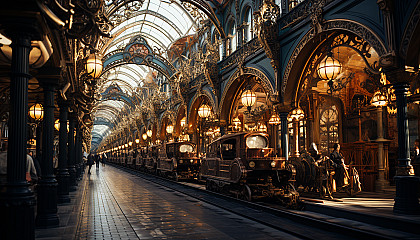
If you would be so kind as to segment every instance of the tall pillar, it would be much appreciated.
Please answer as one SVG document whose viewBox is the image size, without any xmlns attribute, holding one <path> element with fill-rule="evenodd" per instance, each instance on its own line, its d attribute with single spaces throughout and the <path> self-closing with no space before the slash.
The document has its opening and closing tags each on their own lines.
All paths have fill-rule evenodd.
<svg viewBox="0 0 420 240">
<path fill-rule="evenodd" d="M 384 146 L 384 142 L 385 142 L 389 141 L 383 138 L 383 120 L 382 116 L 383 112 L 382 110 L 382 106 L 381 106 L 377 108 L 377 126 L 378 138 L 374 141 L 378 143 L 378 178 L 376 181 L 375 185 L 375 189 L 376 191 L 380 191 L 384 190 L 388 183 L 385 179 L 385 165 L 384 152 L 383 148 Z"/>
<path fill-rule="evenodd" d="M 26 179 L 27 141 L 28 98 L 28 81 L 31 77 L 29 74 L 29 56 L 31 45 L 31 38 L 29 34 L 22 32 L 11 34 L 12 42 L 12 57 L 11 70 L 10 93 L 9 135 L 8 143 L 7 164 L 7 183 L 5 187 L 5 191 L 0 193 L 0 232 L 3 239 L 35 239 L 35 234 L 34 209 L 35 203 L 34 195 L 30 189 Z"/>
<path fill-rule="evenodd" d="M 76 167 L 77 165 L 76 171 L 77 169 L 77 175 L 78 179 L 81 179 L 82 177 L 82 167 L 83 169 L 82 162 L 82 149 L 81 134 L 80 123 L 78 123 L 77 126 L 76 131 L 75 148 L 75 152 L 76 158 L 75 156 L 76 162 Z"/>
<path fill-rule="evenodd" d="M 394 206 L 394 212 L 408 214 L 420 214 L 420 208 L 418 196 L 419 177 L 415 177 L 412 165 L 410 163 L 409 140 L 409 133 L 407 113 L 407 95 L 409 88 L 408 83 L 400 82 L 393 85 L 395 90 L 397 110 L 398 143 L 398 160 L 397 171 L 395 179 L 396 187 L 396 194 Z"/>
<path fill-rule="evenodd" d="M 76 164 L 75 159 L 75 141 L 74 137 L 75 129 L 75 120 L 74 113 L 70 113 L 69 116 L 69 123 L 68 144 L 68 162 L 69 180 L 69 184 L 70 186 L 69 191 L 74 191 L 76 190 L 77 182 L 77 176 L 75 164 Z"/>
<path fill-rule="evenodd" d="M 295 157 L 299 157 L 299 120 L 295 119 L 293 119 L 293 146 L 294 146 L 292 150 L 292 156 Z"/>
<path fill-rule="evenodd" d="M 59 169 L 57 177 L 58 185 L 58 203 L 70 203 L 69 190 L 69 179 L 70 177 L 68 169 L 67 146 L 68 137 L 67 130 L 68 108 L 68 103 L 65 101 L 60 101 L 59 104 L 60 112 L 59 119 L 60 123 L 59 134 L 59 148 L 58 165 Z"/>
<path fill-rule="evenodd" d="M 288 112 L 280 112 L 281 126 L 281 148 L 282 152 L 281 156 L 286 158 L 287 161 L 289 157 L 289 152 L 288 145 L 289 147 L 288 141 L 289 137 L 288 136 L 288 122 L 287 118 L 288 116 Z"/>
<path fill-rule="evenodd" d="M 59 79 L 53 77 L 49 78 L 45 77 L 46 78 L 38 78 L 44 91 L 44 114 L 43 125 L 42 148 L 42 158 L 40 163 L 42 171 L 41 179 L 38 184 L 38 193 L 37 198 L 38 202 L 37 207 L 36 225 L 41 228 L 56 227 L 59 223 L 59 219 L 57 213 L 57 181 L 54 174 L 53 163 L 53 155 L 54 123 L 54 111 L 55 107 L 54 102 L 55 89 Z"/>
</svg>

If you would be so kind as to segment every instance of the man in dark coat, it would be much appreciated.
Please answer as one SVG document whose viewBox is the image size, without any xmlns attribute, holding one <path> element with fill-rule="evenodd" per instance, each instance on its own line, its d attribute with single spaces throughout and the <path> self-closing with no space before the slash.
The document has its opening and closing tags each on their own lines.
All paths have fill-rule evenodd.
<svg viewBox="0 0 420 240">
<path fill-rule="evenodd" d="M 94 156 L 90 153 L 88 156 L 88 158 L 87 163 L 89 167 L 88 172 L 88 174 L 91 174 L 91 168 L 94 163 Z"/>
</svg>

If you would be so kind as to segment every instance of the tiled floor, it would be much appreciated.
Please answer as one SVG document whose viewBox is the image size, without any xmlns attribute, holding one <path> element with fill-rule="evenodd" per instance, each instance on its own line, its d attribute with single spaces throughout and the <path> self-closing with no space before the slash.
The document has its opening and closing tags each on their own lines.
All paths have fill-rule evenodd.
<svg viewBox="0 0 420 240">
<path fill-rule="evenodd" d="M 135 176 L 107 165 L 107 167 L 98 169 L 92 168 L 92 174 L 88 177 L 87 193 L 83 201 L 82 212 L 76 237 L 78 239 L 293 239 L 292 236 L 236 215 L 161 186 L 143 180 Z"/>
</svg>

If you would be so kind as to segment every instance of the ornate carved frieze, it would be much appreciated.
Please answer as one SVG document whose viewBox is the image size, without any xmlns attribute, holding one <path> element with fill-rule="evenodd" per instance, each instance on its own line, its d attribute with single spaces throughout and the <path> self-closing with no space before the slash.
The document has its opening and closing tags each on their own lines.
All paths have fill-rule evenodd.
<svg viewBox="0 0 420 240">
<path fill-rule="evenodd" d="M 246 59 L 249 56 L 253 54 L 261 48 L 261 44 L 257 38 L 255 38 L 250 41 L 242 46 L 243 47 L 237 50 L 232 54 L 221 62 L 219 63 L 219 67 L 223 70 L 228 68 L 234 65 L 239 63 L 242 59 Z"/>
<path fill-rule="evenodd" d="M 256 34 L 260 43 L 264 49 L 266 54 L 268 58 L 273 59 L 278 59 L 279 55 L 278 30 L 277 19 L 280 15 L 280 7 L 271 0 L 264 0 L 260 10 L 255 12 L 254 14 Z"/>
</svg>

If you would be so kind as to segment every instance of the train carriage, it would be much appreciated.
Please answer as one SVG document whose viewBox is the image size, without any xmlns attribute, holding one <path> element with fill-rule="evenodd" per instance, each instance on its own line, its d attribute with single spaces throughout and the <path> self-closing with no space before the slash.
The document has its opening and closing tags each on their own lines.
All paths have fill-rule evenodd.
<svg viewBox="0 0 420 240">
<path fill-rule="evenodd" d="M 291 206 L 297 206 L 299 194 L 295 190 L 292 183 L 293 182 L 294 168 L 285 158 L 275 156 L 273 148 L 269 148 L 268 134 L 254 132 L 250 133 L 244 132 L 225 135 L 210 144 L 207 156 L 203 159 L 201 169 L 201 177 L 206 180 L 206 188 L 209 190 L 229 193 L 246 200 L 250 200 L 264 197 L 277 198 L 286 205 Z"/>
<path fill-rule="evenodd" d="M 160 145 L 150 145 L 152 146 L 148 146 L 146 157 L 143 160 L 144 167 L 147 172 L 155 174 L 157 170 L 157 166 L 158 150 Z"/>
<path fill-rule="evenodd" d="M 158 173 L 164 176 L 171 177 L 176 180 L 183 179 L 193 179 L 198 178 L 200 169 L 200 160 L 197 156 L 195 144 L 188 142 L 169 142 L 171 143 L 166 143 L 160 146 L 158 153 L 158 158 L 157 169 Z"/>
</svg>

